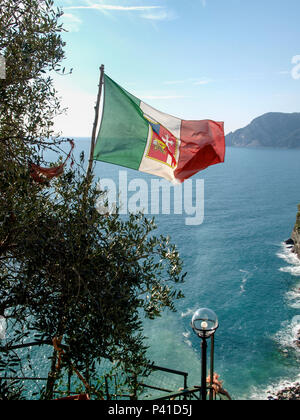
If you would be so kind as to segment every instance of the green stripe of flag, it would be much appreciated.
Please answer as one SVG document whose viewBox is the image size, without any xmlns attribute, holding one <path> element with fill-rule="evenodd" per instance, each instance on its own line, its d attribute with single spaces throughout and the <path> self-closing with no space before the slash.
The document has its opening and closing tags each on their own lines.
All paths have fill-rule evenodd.
<svg viewBox="0 0 300 420">
<path fill-rule="evenodd" d="M 147 142 L 149 129 L 149 125 L 140 108 L 140 100 L 127 92 L 105 74 L 105 86 L 104 107 L 101 128 L 98 136 L 94 154 L 94 159 L 131 168 L 137 170 L 139 169 L 144 153 Z"/>
</svg>

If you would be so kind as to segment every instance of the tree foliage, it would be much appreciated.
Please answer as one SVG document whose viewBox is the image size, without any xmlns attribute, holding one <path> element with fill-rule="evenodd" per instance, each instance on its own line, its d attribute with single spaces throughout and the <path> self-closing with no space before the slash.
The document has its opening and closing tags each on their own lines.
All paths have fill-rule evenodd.
<svg viewBox="0 0 300 420">
<path fill-rule="evenodd" d="M 60 64 L 64 57 L 64 44 L 60 34 L 62 28 L 58 21 L 63 12 L 53 9 L 53 1 L 35 0 L 1 0 L 0 20 L 0 53 L 6 58 L 6 80 L 1 80 L 0 87 L 1 108 L 0 123 L 0 133 L 1 143 L 5 143 L 6 147 L 13 141 L 19 140 L 19 148 L 15 150 L 10 149 L 10 153 L 15 153 L 14 157 L 19 160 L 23 157 L 27 158 L 26 151 L 31 157 L 32 149 L 28 150 L 26 146 L 34 144 L 43 144 L 42 139 L 49 139 L 53 134 L 53 118 L 61 111 L 49 72 L 61 70 Z"/>
<path fill-rule="evenodd" d="M 89 384 L 97 377 L 97 365 L 103 357 L 120 364 L 125 371 L 137 370 L 147 362 L 143 331 L 143 317 L 156 318 L 166 308 L 175 310 L 174 302 L 183 296 L 176 286 L 183 281 L 181 260 L 177 251 L 168 238 L 154 236 L 156 227 L 153 220 L 147 220 L 142 214 L 130 215 L 126 220 L 118 215 L 103 215 L 98 212 L 96 203 L 106 198 L 86 176 L 80 163 L 77 170 L 69 168 L 64 175 L 48 184 L 40 185 L 32 180 L 28 166 L 30 162 L 39 163 L 44 152 L 60 143 L 53 133 L 53 117 L 61 111 L 48 71 L 60 71 L 61 61 L 64 57 L 61 27 L 58 20 L 62 13 L 54 9 L 52 1 L 32 0 L 2 1 L 0 12 L 0 51 L 7 59 L 7 79 L 0 82 L 0 312 L 8 321 L 8 334 L 6 342 L 0 340 L 0 377 L 23 373 L 24 354 L 17 351 L 29 341 L 40 346 L 29 346 L 27 366 L 33 349 L 41 353 L 50 348 L 54 340 L 58 342 L 49 365 L 49 376 L 45 398 L 52 398 L 55 380 L 66 371 L 79 372 Z M 0 380 L 0 395 L 19 398 L 22 392 L 18 386 L 14 385 L 15 392 L 7 389 L 7 383 Z"/>
</svg>

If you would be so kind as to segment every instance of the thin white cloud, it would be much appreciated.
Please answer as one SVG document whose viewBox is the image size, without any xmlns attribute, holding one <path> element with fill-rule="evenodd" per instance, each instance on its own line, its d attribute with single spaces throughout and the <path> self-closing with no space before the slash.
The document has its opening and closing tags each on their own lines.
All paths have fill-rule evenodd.
<svg viewBox="0 0 300 420">
<path fill-rule="evenodd" d="M 82 23 L 81 19 L 73 14 L 69 13 L 64 13 L 63 17 L 62 15 L 62 20 L 64 28 L 65 29 L 69 32 L 78 32 Z"/>
<path fill-rule="evenodd" d="M 190 78 L 188 79 L 180 80 L 168 81 L 164 82 L 164 84 L 169 85 L 176 85 L 185 84 L 187 85 L 190 84 L 198 86 L 196 85 L 206 85 L 212 82 L 212 80 L 207 78 L 197 78 L 199 79 L 194 78 Z"/>
<path fill-rule="evenodd" d="M 157 10 L 153 13 L 154 12 L 149 12 L 142 15 L 140 16 L 143 18 L 148 20 L 157 21 L 169 21 L 177 19 L 178 17 L 174 11 L 164 9 L 162 10 Z"/>
<path fill-rule="evenodd" d="M 90 9 L 94 10 L 105 11 L 144 11 L 162 9 L 164 8 L 161 6 L 126 6 L 102 4 L 91 4 L 93 5 L 81 6 L 73 6 L 65 7 L 65 9 L 76 10 Z"/>
<path fill-rule="evenodd" d="M 212 82 L 213 81 L 208 79 L 206 80 L 201 80 L 194 82 L 194 85 L 206 85 Z"/>
<path fill-rule="evenodd" d="M 176 95 L 140 95 L 140 97 L 146 100 L 168 100 L 179 99 L 188 98 L 188 96 Z"/>
<path fill-rule="evenodd" d="M 98 11 L 108 16 L 112 17 L 112 13 L 123 12 L 132 12 L 137 13 L 140 18 L 145 19 L 153 23 L 163 21 L 170 21 L 174 20 L 178 18 L 177 14 L 172 10 L 160 5 L 137 5 L 133 6 L 129 5 L 121 5 L 105 4 L 101 2 L 96 3 L 95 1 L 87 0 L 82 0 L 84 4 L 70 4 L 69 0 L 68 0 L 68 4 L 65 5 L 64 9 L 72 11 L 73 10 L 77 11 L 92 10 Z"/>
<path fill-rule="evenodd" d="M 191 81 L 189 80 L 175 80 L 173 81 L 165 81 L 164 84 L 169 85 L 174 85 L 183 84 Z"/>
</svg>

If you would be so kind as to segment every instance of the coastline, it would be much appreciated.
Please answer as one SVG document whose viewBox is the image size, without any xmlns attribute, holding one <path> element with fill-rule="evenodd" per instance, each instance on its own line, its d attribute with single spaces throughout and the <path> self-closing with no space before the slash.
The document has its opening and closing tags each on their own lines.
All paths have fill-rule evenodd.
<svg viewBox="0 0 300 420">
<path fill-rule="evenodd" d="M 267 399 L 271 401 L 276 401 L 287 400 L 291 401 L 300 400 L 300 382 L 294 382 L 296 383 L 287 384 L 279 389 L 272 391 L 267 391 L 268 397 Z M 298 258 L 300 263 L 300 205 L 298 205 L 298 212 L 296 222 L 290 239 L 286 240 L 284 243 L 286 249 L 290 254 L 290 256 Z M 300 348 L 300 329 L 296 334 L 294 343 L 296 347 Z M 300 293 L 300 287 L 297 291 Z"/>
<path fill-rule="evenodd" d="M 292 256 L 299 259 L 299 265 L 300 263 L 300 204 L 298 207 L 299 211 L 297 217 L 297 221 L 294 229 L 292 235 L 292 237 L 284 242 L 284 243 L 286 247 L 287 251 L 289 251 L 291 255 Z M 300 351 L 300 328 L 296 335 L 294 344 L 299 348 Z M 295 291 L 300 294 L 300 288 L 299 288 Z"/>
<path fill-rule="evenodd" d="M 293 401 L 298 400 L 300 401 L 300 382 L 296 382 L 293 384 L 288 385 L 281 389 L 274 392 L 270 391 L 267 392 L 269 395 L 267 399 L 270 401 Z"/>
<path fill-rule="evenodd" d="M 290 248 L 291 252 L 297 255 L 300 261 L 300 203 L 298 206 L 298 211 L 295 225 L 292 233 L 291 238 L 284 242 Z"/>
<path fill-rule="evenodd" d="M 300 205 L 298 205 L 298 212 L 296 220 L 296 223 L 292 234 L 292 238 L 294 242 L 294 251 L 297 255 L 300 260 Z"/>
</svg>

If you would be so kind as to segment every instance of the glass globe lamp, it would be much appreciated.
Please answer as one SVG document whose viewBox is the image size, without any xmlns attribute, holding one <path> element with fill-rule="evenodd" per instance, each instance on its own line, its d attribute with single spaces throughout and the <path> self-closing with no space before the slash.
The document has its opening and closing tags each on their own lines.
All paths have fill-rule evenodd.
<svg viewBox="0 0 300 420">
<path fill-rule="evenodd" d="M 209 338 L 213 335 L 219 326 L 218 318 L 214 311 L 206 308 L 201 308 L 195 312 L 192 321 L 192 327 L 195 333 L 201 338 Z"/>
</svg>

